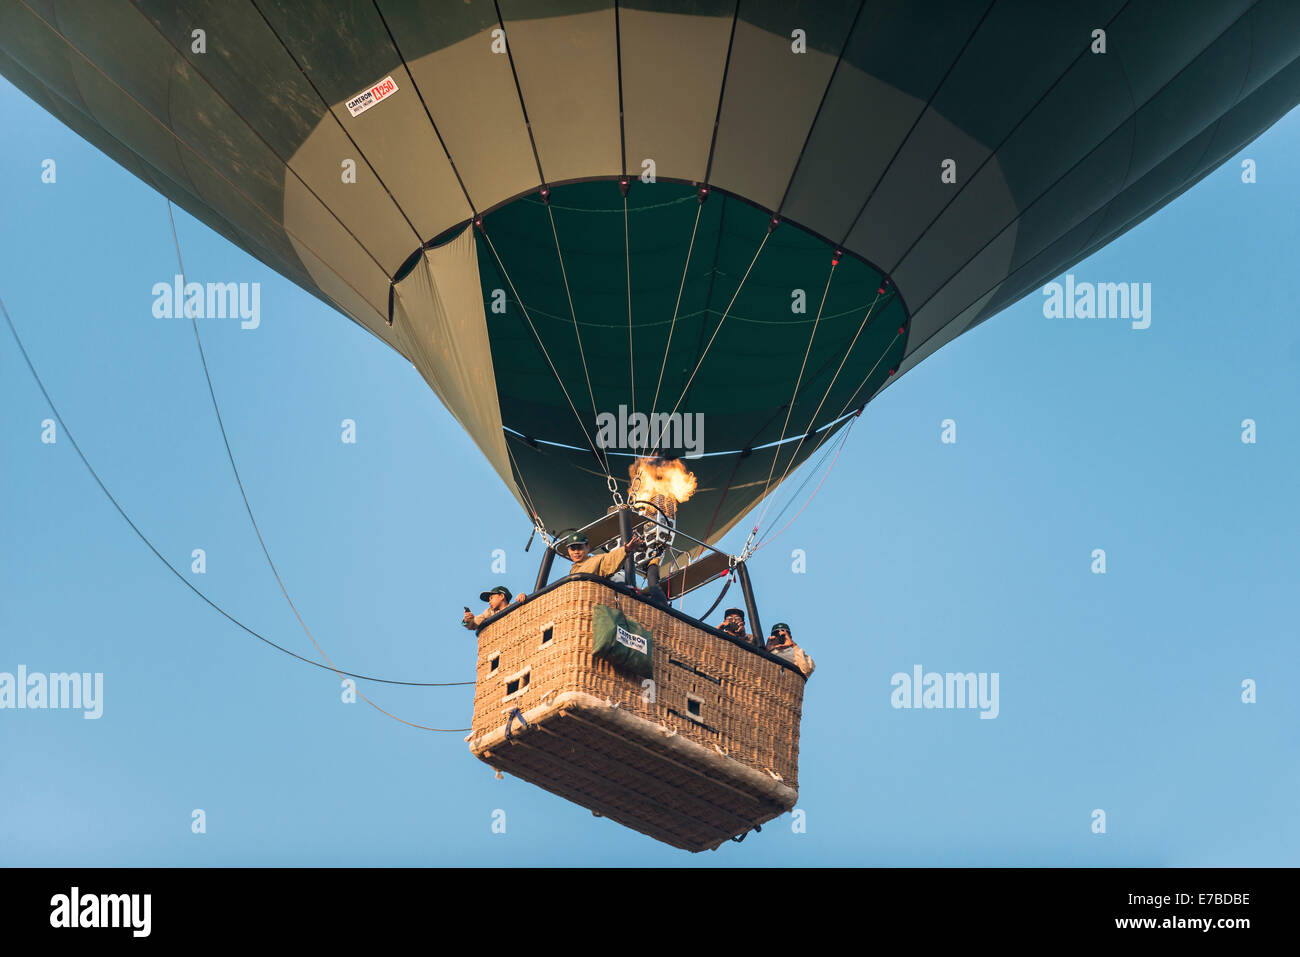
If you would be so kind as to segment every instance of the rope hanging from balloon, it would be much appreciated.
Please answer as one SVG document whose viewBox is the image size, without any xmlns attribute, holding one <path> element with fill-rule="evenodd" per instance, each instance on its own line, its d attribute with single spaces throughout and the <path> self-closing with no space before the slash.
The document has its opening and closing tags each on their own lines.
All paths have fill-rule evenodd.
<svg viewBox="0 0 1300 957">
<path fill-rule="evenodd" d="M 229 461 L 247 513 L 258 540 L 259 544 L 284 597 L 303 630 L 331 670 L 338 676 L 343 676 L 317 641 L 291 598 L 270 554 L 253 511 L 236 464 L 220 410 L 195 317 L 192 309 L 185 309 L 186 313 L 191 322 L 211 401 Z M 465 728 L 455 729 L 438 728 L 422 725 L 397 716 L 378 705 L 357 688 L 355 693 L 377 711 L 399 722 L 421 730 L 441 732 L 459 732 L 470 730 Z M 183 288 L 185 284 L 185 271 L 170 199 L 166 199 L 168 215 Z"/>
<path fill-rule="evenodd" d="M 18 348 L 33 378 L 59 426 L 67 437 L 78 457 L 102 492 L 135 534 L 161 563 L 183 584 L 211 608 L 243 631 L 267 645 L 291 657 L 310 665 L 356 679 L 386 684 L 425 687 L 470 686 L 476 682 L 416 682 L 374 677 L 340 670 L 305 657 L 267 638 L 232 615 L 198 588 L 167 560 L 131 517 L 108 488 L 86 456 L 44 385 L 3 302 L 0 298 L 0 311 Z"/>
</svg>

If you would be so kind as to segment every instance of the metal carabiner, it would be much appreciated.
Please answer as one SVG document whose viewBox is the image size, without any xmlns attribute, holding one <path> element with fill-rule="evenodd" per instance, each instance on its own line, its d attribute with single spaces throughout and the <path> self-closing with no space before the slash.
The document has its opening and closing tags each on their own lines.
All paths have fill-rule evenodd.
<svg viewBox="0 0 1300 957">
<path fill-rule="evenodd" d="M 758 527 L 755 526 L 748 537 L 741 551 L 740 560 L 745 562 L 749 558 L 753 551 L 752 546 L 753 546 L 757 535 Z"/>
</svg>

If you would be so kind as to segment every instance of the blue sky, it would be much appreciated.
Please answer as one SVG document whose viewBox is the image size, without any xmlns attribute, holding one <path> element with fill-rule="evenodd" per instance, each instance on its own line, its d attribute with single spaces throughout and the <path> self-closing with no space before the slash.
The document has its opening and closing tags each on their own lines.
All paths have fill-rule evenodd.
<svg viewBox="0 0 1300 957">
<path fill-rule="evenodd" d="M 807 689 L 801 739 L 801 801 L 807 833 L 793 834 L 787 815 L 743 843 L 696 857 L 664 846 L 475 761 L 460 735 L 416 731 L 341 697 L 338 678 L 267 648 L 212 611 L 162 567 L 107 502 L 65 439 L 42 445 L 40 421 L 51 415 L 6 330 L 0 349 L 0 670 L 104 672 L 104 717 L 91 722 L 75 711 L 0 711 L 6 785 L 0 798 L 0 863 L 19 865 L 856 864 L 927 865 L 1297 865 L 1300 856 L 1296 610 L 1300 371 L 1294 252 L 1300 245 L 1295 186 L 1300 180 L 1300 112 L 1295 112 L 1173 204 L 1072 271 L 1079 281 L 1152 283 L 1152 326 L 1140 331 L 1119 320 L 1046 319 L 1037 292 L 928 359 L 870 405 L 812 506 L 752 562 L 764 621 L 786 620 L 819 666 Z M 535 576 L 538 551 L 523 553 L 530 527 L 491 469 L 406 360 L 178 210 L 177 223 L 190 280 L 261 282 L 261 326 L 252 331 L 216 319 L 200 326 L 231 444 L 271 553 L 307 623 L 337 666 L 417 682 L 473 679 L 474 639 L 457 624 L 461 608 L 499 578 L 521 591 Z M 176 272 L 165 201 L 0 80 L 0 207 L 3 217 L 0 293 L 64 419 L 109 488 L 155 545 L 184 571 L 195 547 L 208 555 L 196 585 L 237 618 L 305 656 L 316 654 L 282 597 L 258 546 L 227 462 L 189 323 L 151 317 L 151 286 Z M 934 671 L 998 672 L 1001 713 L 991 721 L 970 710 L 894 710 L 889 679 L 917 664 Z M 473 689 L 361 686 L 385 708 L 422 725 L 468 726 Z M 357 421 L 356 445 L 339 441 L 343 418 Z M 1256 161 L 1258 183 L 1241 183 L 1241 159 Z M 508 574 L 490 572 L 495 548 L 507 550 Z M 940 443 L 941 421 L 957 421 L 957 443 Z M 1090 572 L 1094 548 L 1106 549 L 1106 575 Z M 57 183 L 40 182 L 43 159 L 57 161 Z M 1241 442 L 1244 418 L 1257 421 L 1257 443 Z M 1242 703 L 1242 680 L 1257 682 L 1257 703 Z M 191 833 L 193 809 L 205 810 L 207 833 Z M 1093 809 L 1106 811 L 1106 834 L 1091 832 Z M 794 548 L 806 552 L 807 573 L 792 572 Z M 506 811 L 506 834 L 491 831 L 495 809 Z"/>
</svg>

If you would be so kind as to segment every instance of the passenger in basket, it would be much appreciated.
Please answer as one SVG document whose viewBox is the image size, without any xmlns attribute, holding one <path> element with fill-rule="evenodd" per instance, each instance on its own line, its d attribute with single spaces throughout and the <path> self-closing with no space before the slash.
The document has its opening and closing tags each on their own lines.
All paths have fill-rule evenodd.
<svg viewBox="0 0 1300 957">
<path fill-rule="evenodd" d="M 799 646 L 793 642 L 789 625 L 782 621 L 773 626 L 772 633 L 767 639 L 766 646 L 767 650 L 789 661 L 799 668 L 806 678 L 810 676 L 815 668 L 814 660 Z"/>
<path fill-rule="evenodd" d="M 752 636 L 746 632 L 744 611 L 738 608 L 728 608 L 725 612 L 724 621 L 718 626 L 719 630 L 723 631 L 737 638 L 747 641 L 753 641 Z"/>
<path fill-rule="evenodd" d="M 468 607 L 465 607 L 462 623 L 467 629 L 473 631 L 489 617 L 504 609 L 511 603 L 510 599 L 511 593 L 507 586 L 499 585 L 489 591 L 481 593 L 480 600 L 488 602 L 488 608 L 482 613 L 476 616 L 472 614 Z M 522 592 L 515 596 L 515 602 L 523 602 L 526 597 Z"/>
<path fill-rule="evenodd" d="M 791 637 L 788 624 L 780 622 L 773 626 L 772 633 L 766 640 L 766 650 L 779 654 L 788 659 L 792 658 L 793 650 L 796 646 Z"/>
<path fill-rule="evenodd" d="M 622 567 L 629 547 L 634 552 L 641 550 L 645 543 L 639 533 L 633 536 L 625 546 L 621 546 L 601 555 L 591 555 L 588 538 L 584 533 L 575 532 L 562 540 L 557 549 L 571 561 L 572 566 L 569 574 L 588 574 L 597 575 L 616 582 L 622 582 Z"/>
</svg>

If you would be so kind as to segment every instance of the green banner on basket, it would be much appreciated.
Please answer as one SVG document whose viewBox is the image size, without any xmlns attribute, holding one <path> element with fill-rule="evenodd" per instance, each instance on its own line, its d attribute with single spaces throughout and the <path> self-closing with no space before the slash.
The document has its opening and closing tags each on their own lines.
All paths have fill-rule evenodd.
<svg viewBox="0 0 1300 957">
<path fill-rule="evenodd" d="M 604 659 L 616 668 L 644 677 L 649 677 L 653 675 L 652 659 L 653 635 L 651 630 L 629 619 L 618 609 L 598 603 L 593 608 L 593 655 Z"/>
</svg>

